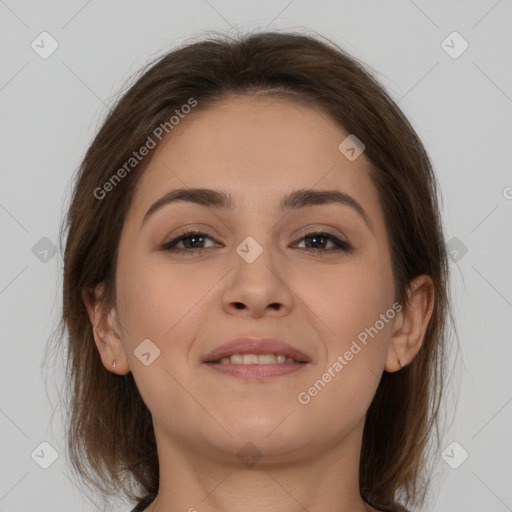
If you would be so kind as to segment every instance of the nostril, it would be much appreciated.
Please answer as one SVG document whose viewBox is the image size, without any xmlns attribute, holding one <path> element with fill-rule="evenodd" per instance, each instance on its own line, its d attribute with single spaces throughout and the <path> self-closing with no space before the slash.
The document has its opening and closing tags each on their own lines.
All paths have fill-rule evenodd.
<svg viewBox="0 0 512 512">
<path fill-rule="evenodd" d="M 234 305 L 236 309 L 243 309 L 245 307 L 243 303 L 239 302 L 235 302 Z"/>
</svg>

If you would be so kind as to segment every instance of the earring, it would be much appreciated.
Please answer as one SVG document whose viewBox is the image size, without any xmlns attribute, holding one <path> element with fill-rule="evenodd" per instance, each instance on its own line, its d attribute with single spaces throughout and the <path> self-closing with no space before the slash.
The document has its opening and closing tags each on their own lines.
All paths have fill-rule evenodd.
<svg viewBox="0 0 512 512">
<path fill-rule="evenodd" d="M 114 369 L 117 365 L 117 364 L 115 360 L 114 361 L 114 362 L 112 366 Z"/>
<path fill-rule="evenodd" d="M 405 366 L 399 358 L 398 360 L 401 368 L 403 368 Z"/>
</svg>

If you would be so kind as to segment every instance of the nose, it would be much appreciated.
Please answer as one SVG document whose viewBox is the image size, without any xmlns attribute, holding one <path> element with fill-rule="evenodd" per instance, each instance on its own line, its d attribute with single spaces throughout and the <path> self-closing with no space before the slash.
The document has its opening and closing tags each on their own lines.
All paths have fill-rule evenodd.
<svg viewBox="0 0 512 512">
<path fill-rule="evenodd" d="M 242 317 L 248 316 L 253 318 L 284 316 L 291 312 L 293 305 L 293 293 L 289 287 L 282 269 L 279 269 L 275 262 L 277 255 L 273 259 L 270 249 L 264 248 L 262 252 L 253 262 L 247 262 L 235 250 L 233 254 L 234 268 L 228 275 L 222 299 L 222 306 L 224 311 L 229 314 Z"/>
</svg>

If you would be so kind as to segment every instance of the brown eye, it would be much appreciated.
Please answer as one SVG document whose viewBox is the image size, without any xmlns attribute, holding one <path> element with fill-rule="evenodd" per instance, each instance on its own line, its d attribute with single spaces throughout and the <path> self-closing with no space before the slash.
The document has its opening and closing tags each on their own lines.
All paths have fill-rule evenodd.
<svg viewBox="0 0 512 512">
<path fill-rule="evenodd" d="M 204 245 L 207 239 L 213 240 L 211 237 L 204 233 L 200 232 L 186 232 L 178 237 L 162 245 L 161 249 L 166 251 L 177 252 L 193 252 L 193 250 L 200 250 L 208 248 Z"/>
<path fill-rule="evenodd" d="M 322 252 L 339 251 L 352 252 L 352 247 L 346 242 L 329 233 L 316 232 L 314 233 L 310 233 L 304 236 L 299 243 L 305 240 L 305 247 L 300 247 L 310 252 Z"/>
</svg>

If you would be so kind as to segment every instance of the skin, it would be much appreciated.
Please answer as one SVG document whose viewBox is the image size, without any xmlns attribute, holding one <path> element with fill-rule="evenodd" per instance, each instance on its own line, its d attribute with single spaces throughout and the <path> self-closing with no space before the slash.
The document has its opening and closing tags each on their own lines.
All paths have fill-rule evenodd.
<svg viewBox="0 0 512 512">
<path fill-rule="evenodd" d="M 311 387 L 364 329 L 371 326 L 393 305 L 395 297 L 387 228 L 364 153 L 351 162 L 337 148 L 348 134 L 325 114 L 293 100 L 257 95 L 230 97 L 205 110 L 190 113 L 157 149 L 137 188 L 122 231 L 118 258 L 115 307 L 84 294 L 102 361 L 108 370 L 122 375 L 132 371 L 141 394 L 152 414 L 160 464 L 160 495 L 145 511 L 252 512 L 341 511 L 376 511 L 362 500 L 359 492 L 358 469 L 365 416 L 383 372 L 400 371 L 399 359 L 407 365 L 420 349 L 433 307 L 433 285 L 429 276 L 418 276 L 411 285 L 409 303 L 305 406 L 296 397 Z M 248 334 L 276 336 L 310 355 L 313 362 L 299 372 L 260 382 L 249 382 L 220 374 L 200 362 L 206 353 L 231 339 Z M 286 214 L 277 210 L 282 197 L 299 188 L 342 191 L 354 197 L 368 213 L 373 232 L 353 208 L 338 204 L 308 206 Z M 175 188 L 207 187 L 232 194 L 234 209 L 222 210 L 185 202 L 166 205 L 140 226 L 147 209 L 158 199 Z M 159 246 L 179 236 L 184 225 L 206 233 L 205 249 L 181 254 L 162 250 Z M 351 244 L 354 252 L 328 251 L 332 244 L 306 253 L 304 234 L 326 231 Z M 234 249 L 249 235 L 263 247 L 263 253 L 249 265 Z M 149 339 L 160 349 L 160 356 L 145 367 L 133 352 L 144 339 Z M 263 456 L 249 468 L 235 454 L 250 441 Z"/>
</svg>

